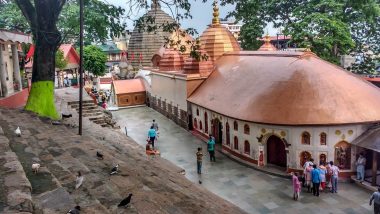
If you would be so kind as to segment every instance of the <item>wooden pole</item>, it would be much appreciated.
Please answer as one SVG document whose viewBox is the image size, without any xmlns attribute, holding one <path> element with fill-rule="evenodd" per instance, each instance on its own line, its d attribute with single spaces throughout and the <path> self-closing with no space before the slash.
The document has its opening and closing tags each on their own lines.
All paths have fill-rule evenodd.
<svg viewBox="0 0 380 214">
<path fill-rule="evenodd" d="M 377 176 L 377 152 L 375 151 L 373 151 L 373 156 L 372 171 L 372 184 L 370 185 L 375 186 L 376 186 Z"/>
</svg>

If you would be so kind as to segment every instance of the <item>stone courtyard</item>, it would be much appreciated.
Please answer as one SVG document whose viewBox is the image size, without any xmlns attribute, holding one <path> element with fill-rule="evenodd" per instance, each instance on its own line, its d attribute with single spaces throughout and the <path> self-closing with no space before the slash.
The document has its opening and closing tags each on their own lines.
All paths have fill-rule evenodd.
<svg viewBox="0 0 380 214">
<path fill-rule="evenodd" d="M 19 110 L 0 109 L 0 187 L 0 213 L 65 213 L 76 205 L 80 205 L 83 213 L 244 213 L 241 209 L 210 192 L 202 186 L 197 185 L 186 179 L 181 173 L 182 169 L 162 158 L 150 159 L 145 153 L 144 148 L 120 132 L 109 127 L 104 128 L 84 117 L 84 124 L 83 136 L 77 135 L 77 113 L 71 108 L 72 118 L 64 120 L 61 124 L 55 125 L 50 120 L 38 117 L 33 114 Z M 84 183 L 78 190 L 74 190 L 76 171 L 81 171 L 84 176 Z M 133 193 L 131 204 L 126 208 L 118 208 L 117 204 L 130 193 Z M 116 163 L 120 164 L 118 175 L 109 176 L 110 170 Z M 32 172 L 31 165 L 35 162 L 41 163 L 41 167 L 37 175 Z M 95 151 L 99 151 L 104 154 L 104 160 L 97 160 Z M 17 137 L 13 131 L 19 126 L 21 130 L 21 137 Z"/>
<path fill-rule="evenodd" d="M 114 118 L 118 123 L 123 131 L 126 126 L 128 135 L 141 145 L 145 145 L 146 143 L 148 129 L 154 118 L 158 123 L 160 132 L 158 141 L 156 144 L 161 153 L 161 157 L 165 158 L 180 167 L 186 170 L 186 176 L 189 180 L 238 206 L 248 213 L 334 213 L 372 213 L 373 207 L 369 207 L 368 203 L 371 192 L 370 192 L 350 183 L 340 183 L 338 187 L 338 194 L 324 193 L 318 198 L 309 193 L 301 192 L 301 198 L 298 202 L 292 201 L 292 191 L 291 180 L 284 178 L 270 175 L 242 165 L 217 152 L 215 163 L 209 163 L 206 144 L 159 113 L 147 107 L 139 107 L 137 108 L 124 109 L 113 112 Z M 196 172 L 195 151 L 200 145 L 203 149 L 204 155 L 202 171 L 204 171 L 201 177 Z M 198 184 L 198 180 L 202 180 L 202 185 Z"/>
</svg>

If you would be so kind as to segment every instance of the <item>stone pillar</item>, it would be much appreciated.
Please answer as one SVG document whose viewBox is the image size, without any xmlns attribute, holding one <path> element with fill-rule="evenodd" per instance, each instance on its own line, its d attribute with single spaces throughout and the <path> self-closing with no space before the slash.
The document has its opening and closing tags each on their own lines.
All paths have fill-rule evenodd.
<svg viewBox="0 0 380 214">
<path fill-rule="evenodd" d="M 8 94 L 7 82 L 6 78 L 7 74 L 6 73 L 7 71 L 5 67 L 4 58 L 4 52 L 7 49 L 3 50 L 3 44 L 6 47 L 6 45 L 7 44 L 4 44 L 0 43 L 0 77 L 2 96 L 6 97 Z"/>
<path fill-rule="evenodd" d="M 17 48 L 17 44 L 13 44 L 11 45 L 12 53 L 13 69 L 14 77 L 15 77 L 14 81 L 18 86 L 17 90 L 20 91 L 22 90 L 22 84 L 20 72 L 19 62 L 19 58 Z"/>
<path fill-rule="evenodd" d="M 373 156 L 372 171 L 372 181 L 371 185 L 374 186 L 376 186 L 377 176 L 377 152 L 375 151 L 373 151 Z"/>
</svg>

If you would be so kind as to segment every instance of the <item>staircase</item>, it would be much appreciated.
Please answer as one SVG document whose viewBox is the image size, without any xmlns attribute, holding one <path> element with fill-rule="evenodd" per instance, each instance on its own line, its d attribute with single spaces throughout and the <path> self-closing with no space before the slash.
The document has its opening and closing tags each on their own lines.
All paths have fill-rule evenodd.
<svg viewBox="0 0 380 214">
<path fill-rule="evenodd" d="M 107 123 L 106 115 L 104 114 L 103 109 L 95 104 L 94 103 L 92 100 L 84 100 L 86 101 L 82 101 L 82 116 L 87 118 L 94 123 L 99 125 L 103 127 L 112 127 L 111 125 Z M 68 102 L 68 105 L 72 107 L 70 108 L 74 108 L 79 114 L 79 101 L 71 101 L 73 102 Z"/>
</svg>

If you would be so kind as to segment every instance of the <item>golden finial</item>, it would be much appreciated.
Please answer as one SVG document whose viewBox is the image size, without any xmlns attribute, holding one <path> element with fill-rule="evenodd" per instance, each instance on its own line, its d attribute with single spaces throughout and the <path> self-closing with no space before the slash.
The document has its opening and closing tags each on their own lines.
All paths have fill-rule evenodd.
<svg viewBox="0 0 380 214">
<path fill-rule="evenodd" d="M 269 44 L 271 40 L 269 33 L 267 31 L 267 33 L 264 38 L 264 42 L 267 44 Z"/>
<path fill-rule="evenodd" d="M 218 0 L 214 0 L 213 7 L 213 12 L 214 10 L 213 15 L 212 24 L 215 25 L 219 25 L 220 23 L 219 17 L 219 13 Z"/>
<path fill-rule="evenodd" d="M 309 43 L 304 50 L 304 52 L 311 52 L 311 46 Z"/>
</svg>

